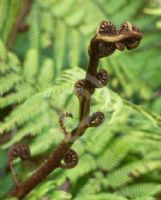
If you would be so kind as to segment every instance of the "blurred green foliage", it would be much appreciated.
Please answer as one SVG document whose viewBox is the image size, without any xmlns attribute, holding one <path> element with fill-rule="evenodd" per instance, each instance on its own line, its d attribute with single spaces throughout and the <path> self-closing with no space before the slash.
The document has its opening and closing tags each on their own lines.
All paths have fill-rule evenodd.
<svg viewBox="0 0 161 200">
<path fill-rule="evenodd" d="M 78 166 L 70 170 L 59 169 L 52 174 L 28 195 L 27 200 L 50 199 L 63 200 L 67 199 L 80 200 L 149 200 L 156 199 L 156 195 L 161 191 L 161 85 L 160 72 L 161 68 L 160 61 L 161 39 L 160 28 L 161 2 L 156 0 L 121 0 L 117 1 L 111 0 L 89 0 L 85 1 L 79 0 L 34 0 L 30 12 L 25 20 L 29 26 L 29 30 L 18 34 L 11 51 L 7 50 L 6 44 L 20 8 L 21 0 L 0 0 L 0 107 L 1 111 L 0 134 L 0 199 L 3 199 L 13 186 L 13 181 L 7 166 L 7 159 L 8 151 L 15 143 L 27 143 L 31 149 L 32 161 L 24 163 L 18 161 L 14 164 L 20 181 L 26 179 L 39 165 L 43 160 L 59 143 L 63 137 L 58 124 L 58 111 L 72 111 L 75 119 L 65 122 L 69 129 L 75 127 L 78 119 L 78 101 L 73 92 L 73 84 L 84 76 L 88 60 L 87 50 L 90 39 L 95 33 L 96 28 L 101 20 L 110 20 L 119 27 L 122 22 L 128 20 L 139 26 L 144 34 L 144 38 L 139 48 L 130 52 L 116 52 L 108 58 L 101 60 L 100 67 L 107 69 L 111 78 L 108 87 L 96 91 L 92 100 L 91 112 L 100 111 L 105 112 L 106 120 L 99 129 L 93 128 L 89 129 L 84 136 L 72 146 L 78 153 L 80 158 Z M 70 188 L 66 191 L 61 191 L 67 177 L 70 181 Z"/>
</svg>

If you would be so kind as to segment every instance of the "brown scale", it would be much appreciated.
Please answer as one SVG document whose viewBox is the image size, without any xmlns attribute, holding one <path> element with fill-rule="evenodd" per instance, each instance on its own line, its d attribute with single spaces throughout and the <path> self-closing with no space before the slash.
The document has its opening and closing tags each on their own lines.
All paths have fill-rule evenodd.
<svg viewBox="0 0 161 200">
<path fill-rule="evenodd" d="M 108 73 L 106 70 L 102 69 L 98 71 L 96 75 L 96 79 L 98 80 L 96 86 L 96 87 L 100 88 L 106 86 L 106 85 L 108 82 L 108 76 L 109 78 Z"/>
<path fill-rule="evenodd" d="M 141 32 L 138 27 L 127 21 L 128 22 L 124 22 L 121 26 L 119 32 L 121 34 L 126 34 L 130 32 L 132 32 L 141 33 Z M 130 50 L 138 47 L 139 43 L 140 43 L 141 37 L 134 37 L 132 38 L 126 39 L 124 42 L 127 49 Z"/>
<path fill-rule="evenodd" d="M 31 155 L 30 152 L 29 147 L 27 145 L 23 144 L 19 144 L 17 145 L 16 145 L 12 148 L 11 149 L 9 153 L 9 165 L 13 178 L 14 181 L 17 186 L 18 184 L 18 182 L 16 173 L 13 167 L 13 160 L 14 160 L 18 157 L 20 157 L 22 161 L 23 160 L 29 160 Z"/>
<path fill-rule="evenodd" d="M 78 98 L 82 96 L 83 94 L 83 92 L 85 81 L 84 79 L 77 81 L 74 86 L 74 90 L 76 95 L 77 95 Z"/>
<path fill-rule="evenodd" d="M 69 150 L 63 159 L 64 163 L 62 163 L 61 162 L 60 167 L 68 169 L 73 168 L 78 164 L 78 156 L 76 152 L 72 149 L 69 149 Z"/>
<path fill-rule="evenodd" d="M 102 112 L 95 112 L 97 113 L 93 113 L 89 120 L 89 126 L 92 127 L 98 127 L 103 121 L 105 116 L 104 115 Z"/>
<path fill-rule="evenodd" d="M 73 118 L 72 114 L 69 112 L 65 112 L 61 114 L 60 113 L 59 119 L 59 123 L 62 130 L 64 134 L 68 134 L 70 132 L 66 131 L 66 129 L 64 125 L 64 118 L 67 117 Z"/>
<path fill-rule="evenodd" d="M 97 35 L 106 36 L 112 36 L 117 34 L 117 32 L 116 28 L 111 22 L 107 21 L 102 21 L 100 25 L 97 30 Z M 115 43 L 105 42 L 98 42 L 98 55 L 100 58 L 111 55 L 114 51 L 115 51 L 116 47 Z"/>
</svg>

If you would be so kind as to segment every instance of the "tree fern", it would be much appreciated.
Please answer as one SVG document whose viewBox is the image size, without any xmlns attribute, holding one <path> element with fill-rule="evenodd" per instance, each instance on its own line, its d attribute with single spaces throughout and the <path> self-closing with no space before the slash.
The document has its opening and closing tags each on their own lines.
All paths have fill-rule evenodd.
<svg viewBox="0 0 161 200">
<path fill-rule="evenodd" d="M 160 182 L 161 168 L 160 155 L 160 142 L 161 138 L 160 131 L 161 120 L 160 115 L 160 107 L 161 103 L 159 94 L 160 82 L 160 57 L 159 46 L 160 34 L 157 30 L 160 26 L 160 22 L 155 14 L 160 15 L 159 8 L 154 8 L 145 1 L 139 1 L 121 0 L 117 2 L 109 0 L 90 0 L 85 3 L 78 0 L 59 0 L 34 1 L 30 12 L 25 21 L 29 26 L 29 31 L 19 34 L 13 46 L 14 53 L 7 50 L 5 45 L 19 10 L 21 2 L 17 0 L 0 0 L 0 7 L 0 82 L 0 107 L 2 114 L 2 119 L 0 123 L 1 138 L 10 138 L 1 145 L 0 158 L 7 157 L 8 149 L 17 143 L 27 142 L 31 149 L 33 165 L 37 166 L 35 158 L 46 154 L 55 148 L 60 142 L 63 136 L 58 125 L 58 114 L 63 111 L 72 111 L 74 119 L 65 123 L 69 130 L 75 127 L 79 116 L 78 101 L 74 94 L 73 86 L 76 81 L 83 78 L 85 73 L 83 69 L 87 64 L 88 55 L 87 50 L 90 39 L 100 21 L 108 19 L 118 25 L 127 19 L 139 25 L 145 34 L 140 49 L 131 53 L 125 51 L 123 55 L 117 52 L 111 57 L 101 61 L 101 67 L 109 70 L 111 78 L 109 88 L 96 91 L 92 100 L 92 112 L 99 110 L 105 112 L 105 122 L 97 129 L 90 128 L 84 136 L 72 146 L 78 153 L 80 158 L 79 165 L 71 170 L 65 170 L 59 169 L 34 190 L 27 198 L 32 200 L 48 198 L 53 199 L 91 199 L 124 200 L 128 199 L 137 200 L 152 200 L 157 193 L 161 192 Z M 13 185 L 10 173 L 4 171 L 8 161 L 3 158 L 0 167 L 2 178 L 0 182 L 0 198 L 4 198 Z M 60 187 L 64 182 L 66 177 L 70 178 L 71 188 L 68 192 L 60 191 Z M 33 172 L 29 167 L 28 172 L 23 173 L 27 176 Z M 8 114 L 3 114 L 4 110 L 10 108 Z M 18 160 L 15 165 L 23 169 Z M 138 102 L 143 106 L 133 104 Z M 25 175 L 20 175 L 20 180 Z"/>
</svg>

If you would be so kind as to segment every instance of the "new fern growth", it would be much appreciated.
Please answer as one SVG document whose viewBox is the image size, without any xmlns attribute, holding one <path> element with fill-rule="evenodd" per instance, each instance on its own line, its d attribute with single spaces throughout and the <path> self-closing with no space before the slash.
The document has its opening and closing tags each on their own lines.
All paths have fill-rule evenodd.
<svg viewBox="0 0 161 200">
<path fill-rule="evenodd" d="M 45 160 L 42 164 L 28 179 L 21 183 L 17 184 L 17 179 L 16 182 L 16 186 L 9 196 L 14 196 L 18 198 L 18 199 L 22 199 L 35 187 L 54 170 L 60 167 L 65 168 L 72 168 L 76 166 L 78 162 L 78 157 L 76 152 L 71 149 L 71 145 L 81 136 L 83 135 L 88 128 L 93 127 L 97 127 L 101 125 L 104 119 L 104 114 L 99 111 L 91 114 L 90 110 L 91 104 L 91 98 L 97 88 L 101 88 L 107 84 L 108 80 L 108 73 L 104 70 L 98 70 L 98 66 L 100 58 L 112 55 L 116 49 L 121 51 L 126 48 L 129 50 L 136 48 L 139 44 L 142 37 L 142 34 L 138 27 L 135 26 L 128 22 L 123 23 L 119 31 L 117 31 L 115 27 L 112 23 L 107 21 L 103 21 L 97 29 L 96 34 L 92 39 L 90 43 L 89 50 L 89 65 L 88 65 L 85 77 L 83 80 L 79 80 L 75 85 L 75 94 L 77 95 L 79 102 L 79 121 L 77 127 L 70 132 L 66 130 L 63 119 L 67 116 L 68 117 L 72 117 L 72 113 L 65 113 L 61 114 L 59 120 L 60 126 L 64 134 L 64 138 L 61 143 Z M 24 153 L 24 151 L 16 151 L 15 155 L 15 149 L 13 148 L 10 153 L 10 155 L 19 156 L 22 158 L 21 152 Z M 11 156 L 10 162 L 13 160 L 13 156 Z M 12 165 L 10 165 L 12 170 Z M 64 163 L 61 162 L 64 161 Z"/>
</svg>

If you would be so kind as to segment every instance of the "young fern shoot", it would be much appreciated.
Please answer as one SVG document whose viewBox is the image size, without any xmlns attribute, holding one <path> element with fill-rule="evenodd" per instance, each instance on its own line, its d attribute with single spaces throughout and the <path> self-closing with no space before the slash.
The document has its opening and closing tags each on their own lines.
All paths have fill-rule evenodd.
<svg viewBox="0 0 161 200">
<path fill-rule="evenodd" d="M 14 169 L 13 165 L 13 161 L 18 157 L 20 157 L 22 161 L 23 160 L 29 160 L 31 155 L 30 154 L 30 150 L 28 146 L 24 144 L 20 144 L 15 146 L 10 150 L 9 155 L 9 165 L 12 175 L 14 181 L 16 186 L 18 186 L 19 182 L 18 183 L 17 175 Z"/>
<path fill-rule="evenodd" d="M 126 47 L 129 51 L 130 50 L 137 48 L 142 38 L 142 34 L 139 28 L 127 21 L 122 24 L 118 32 L 115 27 L 111 22 L 107 21 L 102 21 L 98 27 L 95 35 L 92 39 L 90 43 L 88 51 L 89 55 L 89 63 L 86 71 L 86 75 L 84 79 L 80 80 L 74 85 L 75 93 L 78 98 L 79 102 L 79 121 L 77 127 L 70 132 L 67 131 L 64 125 L 64 117 L 72 117 L 72 113 L 65 113 L 61 114 L 59 119 L 59 123 L 64 135 L 64 138 L 60 145 L 49 155 L 38 169 L 26 180 L 14 188 L 10 195 L 19 198 L 17 199 L 22 199 L 54 170 L 60 167 L 69 169 L 75 167 L 78 163 L 78 157 L 76 152 L 71 149 L 72 144 L 80 137 L 84 134 L 87 128 L 92 127 L 98 127 L 103 122 L 104 118 L 104 114 L 99 111 L 95 113 L 90 114 L 91 98 L 95 90 L 95 89 L 104 87 L 108 82 L 108 73 L 105 69 L 97 70 L 100 58 L 104 57 L 109 56 L 114 53 L 115 50 L 123 51 Z"/>
</svg>

